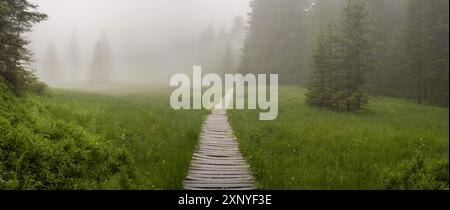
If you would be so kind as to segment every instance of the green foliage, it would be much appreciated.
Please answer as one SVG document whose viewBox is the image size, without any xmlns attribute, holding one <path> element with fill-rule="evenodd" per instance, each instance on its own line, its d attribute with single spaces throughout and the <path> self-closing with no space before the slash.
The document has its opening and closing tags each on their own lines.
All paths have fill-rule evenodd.
<svg viewBox="0 0 450 210">
<path fill-rule="evenodd" d="M 121 189 L 143 189 L 147 190 L 164 189 L 182 189 L 182 184 L 187 174 L 193 151 L 197 142 L 204 117 L 208 112 L 204 110 L 173 110 L 169 105 L 168 96 L 171 90 L 158 88 L 137 90 L 127 85 L 127 89 L 120 89 L 112 88 L 103 94 L 99 93 L 74 92 L 70 91 L 56 90 L 51 91 L 49 95 L 36 97 L 48 111 L 49 116 L 55 119 L 59 119 L 76 124 L 84 128 L 88 133 L 94 133 L 99 137 L 94 141 L 100 144 L 107 143 L 110 147 L 125 150 L 130 156 L 133 168 L 129 169 L 127 164 L 121 166 L 120 176 L 105 184 L 104 188 Z"/>
<path fill-rule="evenodd" d="M 48 85 L 45 83 L 39 80 L 33 71 L 24 71 L 23 74 L 24 72 L 23 79 L 24 77 L 23 85 L 23 89 L 28 91 L 32 93 L 39 94 L 45 94 L 48 90 Z"/>
<path fill-rule="evenodd" d="M 46 95 L 28 94 L 22 97 L 17 97 L 12 93 L 4 82 L 0 82 L 0 189 L 181 189 L 183 181 L 187 174 L 191 156 L 196 144 L 206 111 L 176 111 L 170 108 L 166 97 L 170 90 L 158 91 L 149 91 L 145 89 L 143 93 L 133 95 L 129 94 L 123 95 L 95 94 L 52 90 Z"/>
<path fill-rule="evenodd" d="M 115 148 L 105 142 L 100 141 L 99 137 L 86 131 L 78 125 L 49 117 L 47 110 L 37 101 L 29 97 L 18 98 L 11 93 L 4 82 L 0 82 L 0 189 L 90 189 L 101 188 L 106 185 L 110 187 L 117 180 L 123 179 L 124 173 L 128 175 L 132 173 L 133 163 L 127 150 Z M 115 187 L 126 187 L 119 184 Z"/>
<path fill-rule="evenodd" d="M 383 189 L 415 190 L 449 190 L 449 163 L 448 158 L 440 159 L 435 159 L 426 161 L 424 151 L 419 151 L 417 155 L 411 159 L 406 160 L 399 164 L 398 169 L 388 170 L 383 176 L 384 178 L 382 186 Z"/>
<path fill-rule="evenodd" d="M 330 33 L 326 35 L 324 32 L 321 32 L 318 37 L 317 43 L 313 53 L 312 69 L 307 80 L 307 86 L 309 91 L 306 95 L 308 96 L 308 102 L 313 105 L 323 106 L 330 107 L 332 103 L 334 87 L 334 80 L 335 60 L 333 56 L 333 50 L 332 41 L 331 30 L 330 28 Z"/>
</svg>

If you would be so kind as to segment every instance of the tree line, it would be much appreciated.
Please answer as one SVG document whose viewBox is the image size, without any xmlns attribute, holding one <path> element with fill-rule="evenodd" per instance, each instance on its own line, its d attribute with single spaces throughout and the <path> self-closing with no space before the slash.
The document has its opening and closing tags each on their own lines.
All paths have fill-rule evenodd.
<svg viewBox="0 0 450 210">
<path fill-rule="evenodd" d="M 33 61 L 32 52 L 26 47 L 29 43 L 24 34 L 30 32 L 33 25 L 47 19 L 46 15 L 36 11 L 37 5 L 31 3 L 25 0 L 4 0 L 0 2 L 0 74 L 2 82 L 6 82 L 10 88 L 18 95 L 28 90 L 41 91 L 45 90 L 46 84 L 40 82 L 35 74 L 35 70 L 30 69 L 29 64 Z M 59 84 L 65 80 L 64 73 L 69 73 L 72 81 L 78 79 L 81 68 L 80 54 L 78 50 L 76 33 L 74 32 L 71 37 L 68 52 L 69 66 L 64 68 L 71 72 L 63 72 L 59 60 L 58 53 L 52 43 L 49 44 L 42 68 L 42 79 L 53 84 Z M 112 69 L 110 47 L 105 32 L 95 46 L 94 53 L 88 75 L 88 81 L 92 83 L 105 83 L 111 81 Z"/>
<path fill-rule="evenodd" d="M 381 95 L 413 99 L 420 103 L 448 106 L 448 0 L 281 0 L 255 0 L 250 3 L 252 11 L 249 15 L 248 30 L 239 70 L 243 73 L 276 73 L 280 75 L 280 82 L 284 84 L 304 85 L 308 87 L 308 101 L 312 104 L 350 111 L 362 110 L 368 101 L 368 95 Z"/>
<path fill-rule="evenodd" d="M 194 43 L 193 48 L 196 49 L 194 59 L 195 63 L 201 65 L 204 72 L 221 74 L 222 75 L 226 73 L 234 73 L 238 66 L 239 56 L 240 56 L 245 32 L 245 21 L 240 15 L 234 18 L 232 26 L 229 30 L 225 30 L 223 27 L 219 30 L 216 31 L 214 26 L 210 25 L 203 30 L 199 36 L 198 40 Z"/>
<path fill-rule="evenodd" d="M 73 30 L 68 47 L 67 56 L 67 66 L 62 67 L 61 64 L 59 54 L 53 44 L 54 43 L 49 43 L 45 57 L 43 58 L 40 75 L 41 75 L 41 79 L 54 85 L 60 85 L 67 81 L 76 82 L 86 81 L 92 84 L 105 84 L 111 82 L 113 78 L 113 66 L 111 48 L 110 44 L 107 38 L 107 34 L 104 30 L 101 36 L 95 45 L 93 52 L 93 56 L 87 72 L 86 78 L 83 78 L 83 71 L 84 66 L 82 60 L 78 45 L 77 31 Z"/>
</svg>

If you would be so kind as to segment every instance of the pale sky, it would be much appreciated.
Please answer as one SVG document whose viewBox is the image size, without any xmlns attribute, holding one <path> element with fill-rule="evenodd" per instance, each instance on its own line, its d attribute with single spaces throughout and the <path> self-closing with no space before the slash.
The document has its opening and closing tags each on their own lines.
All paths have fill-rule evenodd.
<svg viewBox="0 0 450 210">
<path fill-rule="evenodd" d="M 73 30 L 77 31 L 78 41 L 82 54 L 82 58 L 88 60 L 91 56 L 96 42 L 99 38 L 103 29 L 106 30 L 115 56 L 119 59 L 124 56 L 129 56 L 125 52 L 139 53 L 166 62 L 173 60 L 170 56 L 177 47 L 185 45 L 198 37 L 202 30 L 212 23 L 217 30 L 230 28 L 234 17 L 239 16 L 246 18 L 249 11 L 249 0 L 244 0 L 30 0 L 39 6 L 39 11 L 46 13 L 50 19 L 35 26 L 34 31 L 30 34 L 31 42 L 30 46 L 35 53 L 37 64 L 42 59 L 50 42 L 54 44 L 62 61 L 66 55 L 71 35 Z"/>
</svg>

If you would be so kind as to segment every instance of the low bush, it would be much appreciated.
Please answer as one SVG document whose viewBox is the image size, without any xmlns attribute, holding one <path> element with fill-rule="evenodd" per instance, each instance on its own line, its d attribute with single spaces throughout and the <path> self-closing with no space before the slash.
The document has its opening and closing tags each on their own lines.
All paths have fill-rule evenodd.
<svg viewBox="0 0 450 210">
<path fill-rule="evenodd" d="M 8 89 L 7 85 L 0 80 L 0 189 L 75 189 L 126 188 L 133 175 L 133 162 L 127 150 L 111 146 L 99 137 L 86 131 L 78 125 L 59 120 L 51 119 L 43 106 L 29 97 L 17 97 Z"/>
<path fill-rule="evenodd" d="M 435 159 L 426 161 L 422 151 L 418 151 L 416 155 L 411 159 L 406 160 L 400 163 L 398 168 L 384 173 L 383 189 L 410 190 L 449 190 L 449 175 L 448 171 L 449 167 L 449 163 L 448 159 Z"/>
</svg>

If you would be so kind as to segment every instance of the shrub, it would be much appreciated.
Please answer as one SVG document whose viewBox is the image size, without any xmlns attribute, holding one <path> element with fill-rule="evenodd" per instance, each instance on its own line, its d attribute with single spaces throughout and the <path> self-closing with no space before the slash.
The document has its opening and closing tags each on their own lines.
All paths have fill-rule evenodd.
<svg viewBox="0 0 450 210">
<path fill-rule="evenodd" d="M 404 161 L 399 165 L 398 170 L 387 172 L 384 175 L 382 184 L 384 189 L 418 190 L 449 190 L 449 163 L 448 159 L 435 159 L 426 161 L 422 152 L 418 152 L 418 154 L 414 158 Z"/>
<path fill-rule="evenodd" d="M 49 118 L 50 116 L 42 106 L 27 97 L 16 97 L 9 90 L 5 83 L 0 82 L 0 189 L 81 189 L 104 188 L 124 188 L 131 183 L 123 181 L 133 175 L 133 163 L 127 150 L 109 146 L 107 142 L 92 134 L 75 124 Z"/>
</svg>

